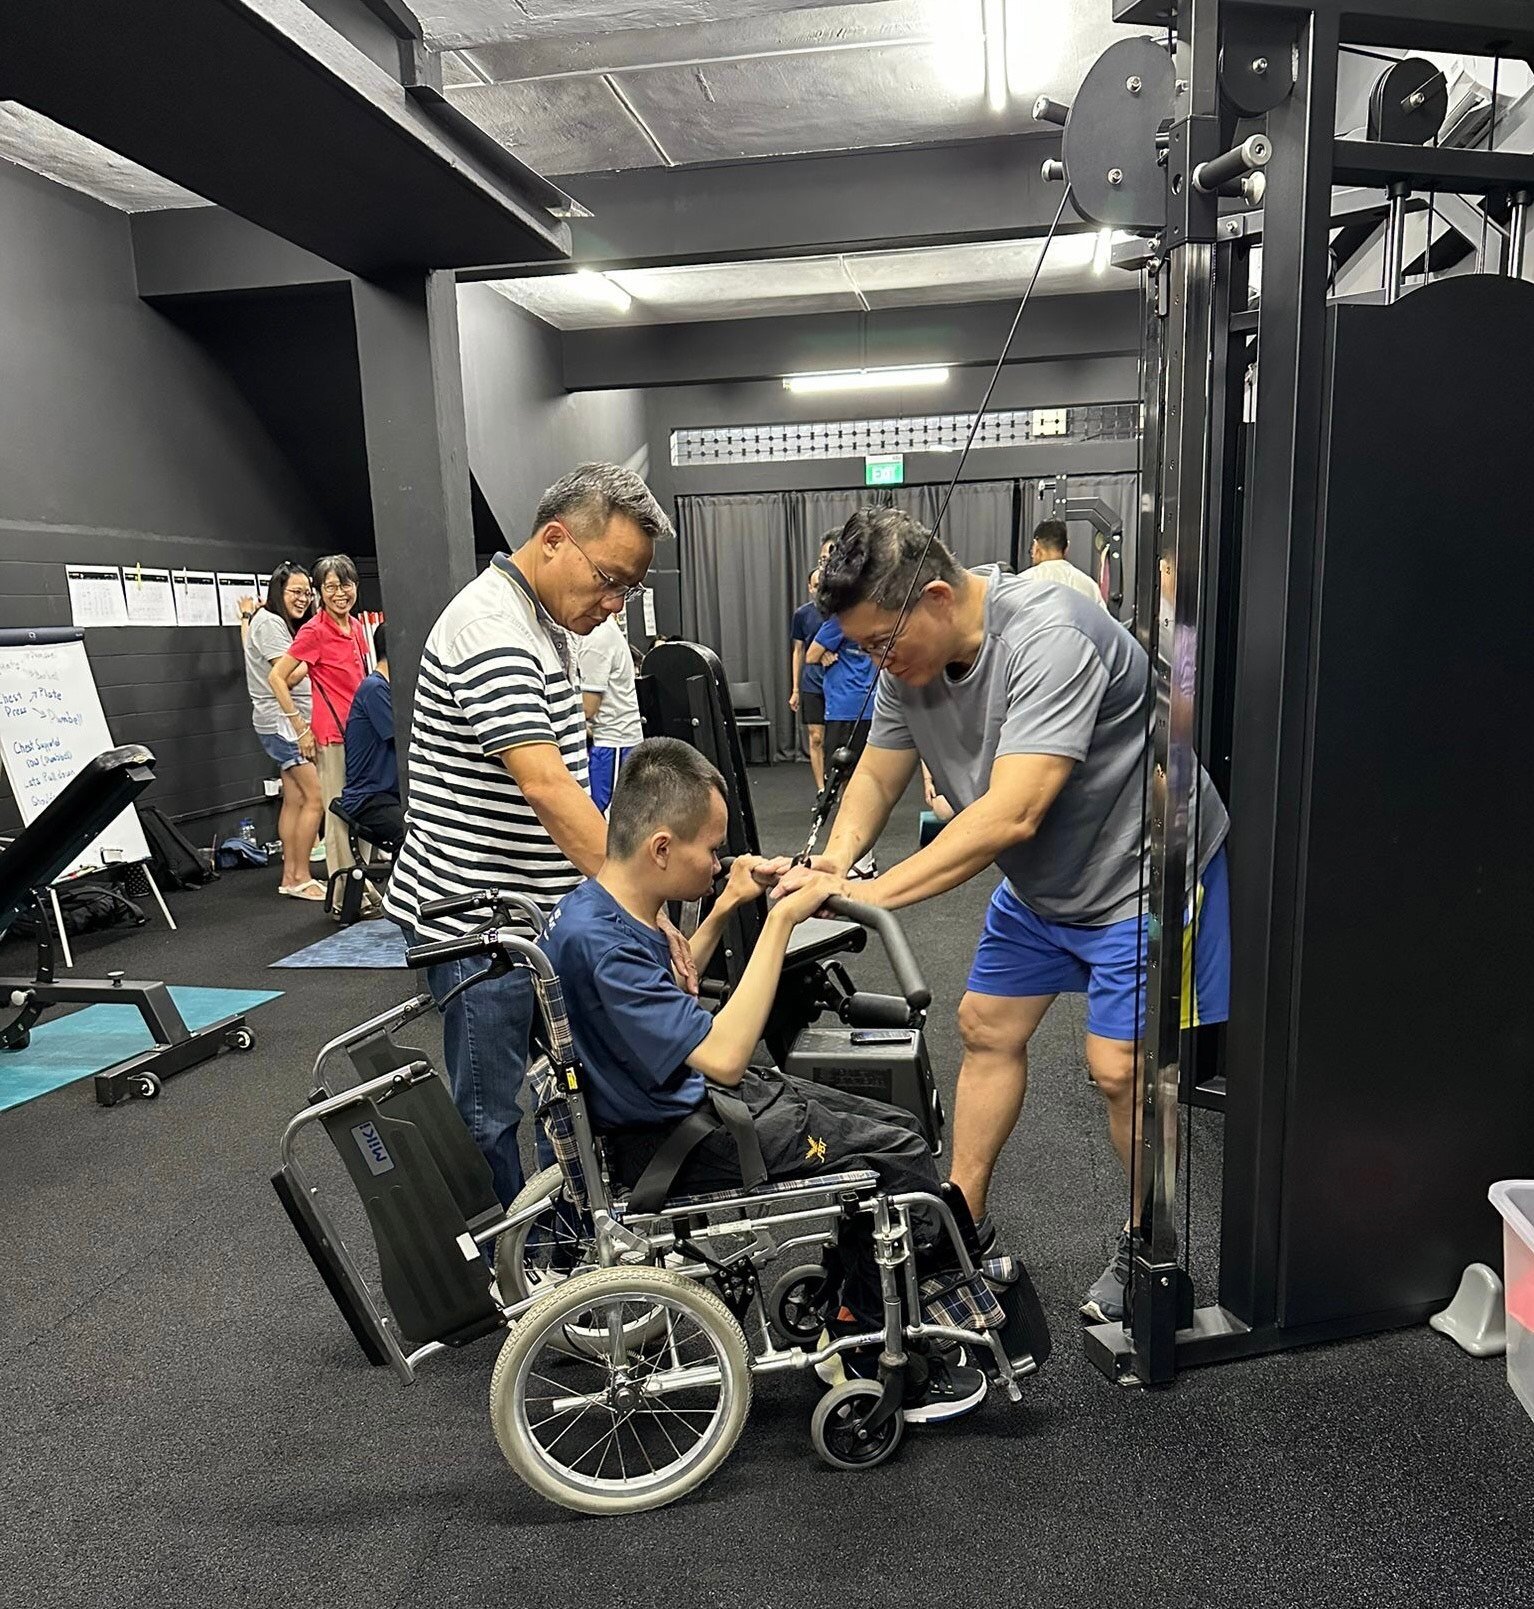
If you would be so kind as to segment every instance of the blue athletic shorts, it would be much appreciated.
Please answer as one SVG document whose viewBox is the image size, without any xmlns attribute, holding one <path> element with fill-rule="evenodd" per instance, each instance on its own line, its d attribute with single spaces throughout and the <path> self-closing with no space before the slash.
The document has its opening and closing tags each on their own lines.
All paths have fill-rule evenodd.
<svg viewBox="0 0 1534 1609">
<path fill-rule="evenodd" d="M 591 747 L 588 752 L 589 770 L 589 781 L 591 796 L 598 809 L 605 815 L 610 804 L 618 769 L 622 762 L 632 750 L 631 746 L 621 747 L 603 745 Z"/>
<path fill-rule="evenodd" d="M 1102 927 L 1078 926 L 1046 921 L 1029 909 L 1004 880 L 993 894 L 967 986 L 975 994 L 1014 998 L 1084 992 L 1087 996 L 1087 1032 L 1111 1039 L 1133 1040 L 1144 1027 L 1145 919 L 1131 917 Z M 1184 927 L 1183 1027 L 1226 1021 L 1229 1011 L 1230 951 L 1229 900 L 1226 855 L 1222 846 L 1205 870 L 1197 898 L 1197 922 Z"/>
<path fill-rule="evenodd" d="M 263 748 L 270 758 L 279 765 L 279 770 L 283 771 L 304 762 L 296 743 L 291 740 L 274 733 L 258 733 L 257 735 Z"/>
</svg>

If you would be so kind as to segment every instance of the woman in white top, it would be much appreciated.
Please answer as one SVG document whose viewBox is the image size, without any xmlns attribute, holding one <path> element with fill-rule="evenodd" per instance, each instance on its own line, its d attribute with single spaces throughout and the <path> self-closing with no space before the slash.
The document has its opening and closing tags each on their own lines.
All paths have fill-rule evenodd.
<svg viewBox="0 0 1534 1609">
<path fill-rule="evenodd" d="M 325 813 L 316 765 L 300 753 L 294 728 L 280 708 L 268 682 L 272 667 L 289 649 L 294 635 L 313 610 L 313 591 L 308 573 L 296 564 L 284 563 L 271 576 L 264 606 L 249 598 L 241 601 L 247 684 L 253 707 L 253 726 L 264 750 L 278 765 L 283 790 L 277 830 L 283 846 L 283 874 L 279 894 L 312 901 L 325 899 L 324 885 L 310 875 L 309 855 Z M 306 724 L 311 714 L 312 692 L 303 677 L 291 689 L 292 700 Z"/>
</svg>

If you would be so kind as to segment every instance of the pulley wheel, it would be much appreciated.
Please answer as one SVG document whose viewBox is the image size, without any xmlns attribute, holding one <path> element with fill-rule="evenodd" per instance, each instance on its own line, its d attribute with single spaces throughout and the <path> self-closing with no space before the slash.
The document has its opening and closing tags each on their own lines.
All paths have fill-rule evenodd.
<svg viewBox="0 0 1534 1609">
<path fill-rule="evenodd" d="M 1446 79 L 1440 69 L 1422 58 L 1408 57 L 1386 69 L 1376 84 L 1370 100 L 1368 133 L 1370 140 L 1426 146 L 1439 134 L 1447 113 L 1448 99 Z"/>
</svg>

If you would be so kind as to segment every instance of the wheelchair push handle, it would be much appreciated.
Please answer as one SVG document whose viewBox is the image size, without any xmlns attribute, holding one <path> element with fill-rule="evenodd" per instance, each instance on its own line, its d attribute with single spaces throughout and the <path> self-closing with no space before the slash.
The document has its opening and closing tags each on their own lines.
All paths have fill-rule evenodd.
<svg viewBox="0 0 1534 1609">
<path fill-rule="evenodd" d="M 423 903 L 419 915 L 426 920 L 469 913 L 476 913 L 508 923 L 514 921 L 519 915 L 527 919 L 535 933 L 541 933 L 545 925 L 545 914 L 528 895 L 504 890 L 483 889 L 460 895 L 442 897 Z"/>
<path fill-rule="evenodd" d="M 902 928 L 892 912 L 841 896 L 834 896 L 826 902 L 825 911 L 873 930 L 880 938 L 907 1004 L 912 1010 L 923 1011 L 930 1005 L 931 995 Z"/>
<path fill-rule="evenodd" d="M 443 963 L 478 955 L 495 955 L 501 948 L 499 930 L 492 930 L 469 934 L 445 940 L 424 942 L 407 948 L 404 959 L 408 968 L 419 970 Z"/>
</svg>

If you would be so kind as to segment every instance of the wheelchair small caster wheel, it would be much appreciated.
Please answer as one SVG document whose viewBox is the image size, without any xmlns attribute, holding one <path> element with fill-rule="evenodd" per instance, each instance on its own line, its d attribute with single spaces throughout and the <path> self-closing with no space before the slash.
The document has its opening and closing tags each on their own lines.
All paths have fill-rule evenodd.
<svg viewBox="0 0 1534 1609">
<path fill-rule="evenodd" d="M 904 1430 L 904 1415 L 898 1410 L 873 1432 L 864 1428 L 882 1395 L 882 1387 L 877 1381 L 852 1379 L 832 1389 L 818 1403 L 811 1418 L 811 1440 L 816 1452 L 824 1462 L 835 1469 L 856 1471 L 873 1468 L 887 1461 L 900 1445 Z"/>
<path fill-rule="evenodd" d="M 253 1049 L 256 1043 L 255 1035 L 249 1027 L 241 1026 L 230 1030 L 225 1039 L 226 1046 L 230 1049 L 239 1052 L 247 1052 Z"/>
<path fill-rule="evenodd" d="M 774 1283 L 768 1299 L 767 1312 L 773 1328 L 787 1344 L 812 1344 L 818 1340 L 828 1315 L 831 1299 L 826 1287 L 826 1272 L 821 1264 L 807 1264 L 789 1270 Z"/>
<path fill-rule="evenodd" d="M 161 1079 L 155 1073 L 146 1071 L 131 1076 L 128 1083 L 130 1094 L 136 1099 L 152 1100 L 158 1097 L 163 1087 Z"/>
</svg>

